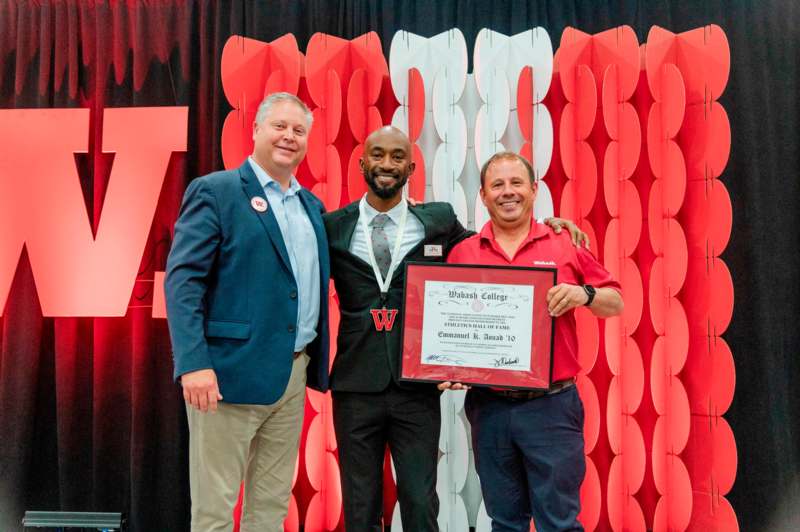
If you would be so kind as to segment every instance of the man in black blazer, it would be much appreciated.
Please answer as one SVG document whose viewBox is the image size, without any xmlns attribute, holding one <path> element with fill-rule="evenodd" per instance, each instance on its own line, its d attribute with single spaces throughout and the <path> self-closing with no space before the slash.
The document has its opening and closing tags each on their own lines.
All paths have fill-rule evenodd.
<svg viewBox="0 0 800 532">
<path fill-rule="evenodd" d="M 331 274 L 337 289 L 341 314 L 336 357 L 332 370 L 333 411 L 340 458 L 345 525 L 348 532 L 382 531 L 383 481 L 383 460 L 387 442 L 393 457 L 397 475 L 397 492 L 404 529 L 422 532 L 437 530 L 438 499 L 435 488 L 440 426 L 439 392 L 434 385 L 399 383 L 402 318 L 398 313 L 402 306 L 405 260 L 442 262 L 453 246 L 471 234 L 459 223 L 451 206 L 446 203 L 429 203 L 412 206 L 403 198 L 402 189 L 414 169 L 410 141 L 399 129 L 388 126 L 375 131 L 367 138 L 360 164 L 369 189 L 363 199 L 324 216 L 331 254 Z"/>
</svg>

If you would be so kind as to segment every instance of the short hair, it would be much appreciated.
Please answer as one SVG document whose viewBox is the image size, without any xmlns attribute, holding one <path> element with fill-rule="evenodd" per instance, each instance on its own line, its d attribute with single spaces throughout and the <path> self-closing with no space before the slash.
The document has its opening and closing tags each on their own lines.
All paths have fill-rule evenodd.
<svg viewBox="0 0 800 532">
<path fill-rule="evenodd" d="M 305 103 L 295 95 L 287 92 L 270 93 L 259 105 L 255 118 L 256 124 L 261 124 L 266 117 L 273 105 L 283 102 L 291 102 L 301 108 L 305 115 L 308 123 L 309 130 L 313 122 L 313 115 Z"/>
<path fill-rule="evenodd" d="M 527 172 L 532 185 L 536 185 L 538 180 L 537 180 L 533 169 L 528 160 L 519 154 L 509 151 L 502 151 L 496 153 L 489 158 L 483 165 L 480 172 L 480 182 L 481 188 L 483 188 L 486 175 L 491 164 L 500 160 L 515 160 L 521 162 L 525 168 Z"/>
</svg>

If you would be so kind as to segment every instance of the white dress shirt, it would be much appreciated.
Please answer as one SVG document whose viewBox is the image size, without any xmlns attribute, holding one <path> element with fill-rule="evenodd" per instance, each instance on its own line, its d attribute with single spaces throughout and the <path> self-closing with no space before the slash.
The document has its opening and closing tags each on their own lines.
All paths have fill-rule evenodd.
<svg viewBox="0 0 800 532">
<path fill-rule="evenodd" d="M 406 226 L 400 248 L 398 261 L 402 261 L 405 256 L 424 239 L 425 229 L 422 223 L 414 214 L 410 212 L 406 219 Z M 390 252 L 394 253 L 395 243 L 401 217 L 404 210 L 408 208 L 407 200 L 402 199 L 400 203 L 385 213 L 389 218 L 384 228 L 388 241 Z M 359 216 L 349 247 L 350 252 L 370 264 L 366 238 L 361 221 Z M 366 201 L 366 194 L 360 201 L 363 206 L 368 228 L 371 232 L 370 223 L 380 212 L 375 209 Z"/>
</svg>

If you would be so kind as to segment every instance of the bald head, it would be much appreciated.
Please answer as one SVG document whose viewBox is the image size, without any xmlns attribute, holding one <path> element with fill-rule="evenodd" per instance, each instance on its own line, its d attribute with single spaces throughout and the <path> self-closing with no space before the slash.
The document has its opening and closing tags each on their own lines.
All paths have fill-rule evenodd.
<svg viewBox="0 0 800 532">
<path fill-rule="evenodd" d="M 401 190 L 414 170 L 411 142 L 405 133 L 392 126 L 384 126 L 372 132 L 365 141 L 363 154 L 360 163 L 365 180 L 372 194 L 384 200 L 399 198 Z"/>
<path fill-rule="evenodd" d="M 375 143 L 394 142 L 402 144 L 408 153 L 411 153 L 411 144 L 409 139 L 405 133 L 399 129 L 390 125 L 386 125 L 376 130 L 369 134 L 365 141 L 364 148 L 365 154 L 369 149 L 370 145 Z"/>
</svg>

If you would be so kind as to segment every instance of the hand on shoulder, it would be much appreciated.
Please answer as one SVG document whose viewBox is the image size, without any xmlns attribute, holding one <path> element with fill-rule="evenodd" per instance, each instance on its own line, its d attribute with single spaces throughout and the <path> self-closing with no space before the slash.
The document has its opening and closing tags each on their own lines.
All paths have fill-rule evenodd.
<svg viewBox="0 0 800 532">
<path fill-rule="evenodd" d="M 583 246 L 587 249 L 590 249 L 590 244 L 588 235 L 584 232 L 575 224 L 571 220 L 555 217 L 549 217 L 544 220 L 544 223 L 553 229 L 554 233 L 560 234 L 565 227 L 568 231 L 573 244 L 577 247 Z"/>
</svg>

